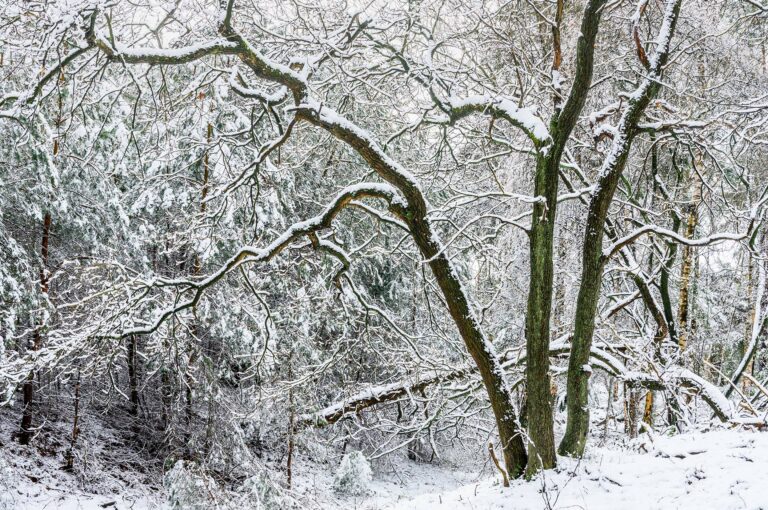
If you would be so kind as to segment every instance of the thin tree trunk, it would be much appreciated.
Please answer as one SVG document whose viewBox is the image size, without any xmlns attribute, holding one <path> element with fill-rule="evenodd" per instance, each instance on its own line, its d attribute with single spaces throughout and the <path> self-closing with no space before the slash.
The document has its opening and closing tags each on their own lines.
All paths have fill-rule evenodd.
<svg viewBox="0 0 768 510">
<path fill-rule="evenodd" d="M 33 416 L 33 411 L 32 406 L 35 395 L 35 383 L 36 373 L 32 370 L 22 388 L 23 402 L 23 411 L 19 439 L 20 444 L 27 445 L 30 441 L 33 434 L 32 426 Z M 46 212 L 44 217 L 43 226 L 41 248 L 41 266 L 39 278 L 41 295 L 46 299 L 48 292 L 48 268 L 49 246 L 50 234 L 52 219 L 50 212 Z M 43 326 L 39 325 L 34 331 L 32 344 L 30 348 L 35 351 L 39 350 L 42 346 L 43 342 Z"/>
<path fill-rule="evenodd" d="M 293 470 L 293 459 L 295 435 L 295 404 L 293 388 L 292 386 L 289 390 L 289 405 L 288 428 L 287 459 L 286 465 L 287 477 L 287 488 L 290 490 L 292 486 Z M 289 350 L 288 367 L 288 380 L 293 381 L 293 371 L 292 367 L 293 349 Z"/>
<path fill-rule="evenodd" d="M 191 436 L 192 423 L 194 411 L 193 390 L 194 380 L 190 373 L 193 365 L 197 359 L 198 352 L 194 349 L 188 354 L 187 367 L 185 374 L 185 386 L 187 438 Z M 207 146 L 202 160 L 203 172 L 200 206 L 200 215 L 203 221 L 207 208 L 206 198 L 207 199 L 209 183 L 209 152 L 208 145 L 210 144 L 213 132 L 213 126 L 209 121 L 206 128 L 206 136 Z M 196 316 L 197 310 L 196 305 L 192 310 L 193 315 L 191 329 L 193 341 L 198 337 L 200 332 L 199 323 Z M 198 276 L 202 269 L 202 262 L 198 253 L 195 252 L 192 272 L 194 276 Z"/>
<path fill-rule="evenodd" d="M 688 329 L 689 315 L 689 291 L 692 268 L 693 268 L 693 247 L 689 246 L 684 246 L 683 248 L 679 298 L 678 303 L 678 319 L 679 331 L 678 346 L 681 351 L 685 351 L 688 341 L 689 327 Z M 685 236 L 688 239 L 693 239 L 698 221 L 698 207 L 701 200 L 701 182 L 696 173 L 694 171 L 692 178 L 693 191 L 690 203 L 687 208 L 687 218 Z"/>
<path fill-rule="evenodd" d="M 768 314 L 763 307 L 763 303 L 766 293 L 766 270 L 764 261 L 759 258 L 755 261 L 757 272 L 757 283 L 755 287 L 754 306 L 753 304 L 754 316 L 749 341 L 745 346 L 742 358 L 730 379 L 731 382 L 725 390 L 725 396 L 729 397 L 754 359 L 760 346 L 760 339 L 765 333 L 765 331 L 768 326 Z M 764 235 L 763 233 L 758 241 L 755 237 L 751 244 L 756 241 L 761 248 L 764 242 Z"/>
<path fill-rule="evenodd" d="M 753 274 L 754 268 L 754 264 L 752 252 L 747 252 L 748 261 L 747 266 L 747 287 L 746 291 L 747 297 L 747 302 L 751 303 L 753 299 L 754 289 L 754 278 Z M 750 344 L 752 330 L 755 319 L 755 308 L 751 307 L 749 312 L 747 321 L 745 321 L 745 330 L 742 353 L 742 357 L 745 355 Z M 753 374 L 754 359 L 751 359 L 745 368 L 745 373 Z M 747 391 L 750 383 L 748 378 L 744 378 L 742 390 L 743 392 Z"/>
<path fill-rule="evenodd" d="M 625 397 L 625 432 L 630 439 L 633 439 L 637 437 L 639 421 L 638 418 L 639 397 L 637 389 L 625 384 L 625 389 L 624 393 Z"/>
<path fill-rule="evenodd" d="M 65 455 L 66 463 L 64 469 L 70 472 L 74 467 L 74 451 L 80 431 L 79 425 L 80 411 L 80 372 L 78 369 L 75 386 L 74 405 L 74 414 L 72 431 L 70 445 Z"/>
<path fill-rule="evenodd" d="M 138 418 L 139 408 L 138 375 L 137 372 L 136 360 L 137 354 L 137 339 L 136 335 L 131 335 L 128 340 L 127 359 L 128 370 L 129 388 L 130 410 L 131 415 Z"/>
</svg>

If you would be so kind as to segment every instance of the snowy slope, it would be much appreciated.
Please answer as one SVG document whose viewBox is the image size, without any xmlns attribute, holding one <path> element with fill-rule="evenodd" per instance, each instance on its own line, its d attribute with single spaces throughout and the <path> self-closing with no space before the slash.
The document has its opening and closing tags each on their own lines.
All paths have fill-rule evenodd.
<svg viewBox="0 0 768 510">
<path fill-rule="evenodd" d="M 48 421 L 41 429 L 31 446 L 21 446 L 11 438 L 18 424 L 19 417 L 16 409 L 2 408 L 0 412 L 0 510 L 129 510 L 145 510 L 156 507 L 160 500 L 157 493 L 161 486 L 152 480 L 158 476 L 152 463 L 143 458 L 112 429 L 108 428 L 101 418 L 87 415 L 80 440 L 75 472 L 67 472 L 62 469 L 71 420 Z"/>
<path fill-rule="evenodd" d="M 395 456 L 377 462 L 369 492 L 361 496 L 342 496 L 332 491 L 333 464 L 300 456 L 294 467 L 296 475 L 291 496 L 295 508 L 357 510 L 531 510 L 554 509 L 619 510 L 692 509 L 697 510 L 768 509 L 768 433 L 732 429 L 706 432 L 693 432 L 672 437 L 644 436 L 624 448 L 614 444 L 604 447 L 590 446 L 587 456 L 580 461 L 560 457 L 560 467 L 531 482 L 513 481 L 511 487 L 503 489 L 497 476 L 487 477 L 488 468 L 461 462 L 417 463 Z M 80 474 L 61 471 L 61 445 L 53 445 L 54 432 L 64 435 L 57 425 L 49 424 L 48 433 L 38 436 L 38 445 L 29 450 L 9 440 L 0 449 L 0 510 L 98 510 L 102 508 L 144 510 L 168 508 L 159 473 L 136 470 L 136 464 L 123 462 L 134 454 L 114 434 L 104 427 L 93 427 L 83 440 L 89 442 L 88 464 Z M 8 438 L 12 422 L 0 420 L 0 432 Z M 478 478 L 478 469 L 486 474 Z"/>
<path fill-rule="evenodd" d="M 389 505 L 386 509 L 411 510 L 449 509 L 496 510 L 585 509 L 589 510 L 666 509 L 726 510 L 731 509 L 768 509 L 768 433 L 727 430 L 667 437 L 643 438 L 634 444 L 637 451 L 595 448 L 580 462 L 563 459 L 557 473 L 549 473 L 534 482 L 515 481 L 510 488 L 504 489 L 497 480 L 487 480 L 450 491 L 429 493 Z"/>
</svg>

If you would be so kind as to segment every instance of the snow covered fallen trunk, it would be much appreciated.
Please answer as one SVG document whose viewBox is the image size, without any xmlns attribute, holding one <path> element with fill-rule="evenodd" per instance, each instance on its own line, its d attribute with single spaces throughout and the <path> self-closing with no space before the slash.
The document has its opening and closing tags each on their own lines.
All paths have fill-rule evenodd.
<svg viewBox="0 0 768 510">
<path fill-rule="evenodd" d="M 712 410 L 715 416 L 721 421 L 739 425 L 747 424 L 763 426 L 768 424 L 765 417 L 756 417 L 746 418 L 739 416 L 731 403 L 719 388 L 686 368 L 675 366 L 669 367 L 659 376 L 643 372 L 628 370 L 622 362 L 606 350 L 596 347 L 592 347 L 589 367 L 599 369 L 620 379 L 630 386 L 659 391 L 674 391 L 678 387 L 683 387 L 700 395 L 702 399 Z M 344 418 L 379 404 L 396 401 L 435 385 L 464 379 L 476 375 L 476 368 L 466 367 L 450 372 L 436 373 L 425 378 L 412 381 L 401 381 L 385 385 L 371 387 L 328 406 L 318 411 L 301 415 L 298 421 L 298 427 L 321 426 L 330 425 Z M 501 362 L 506 371 L 524 364 L 525 356 L 517 351 L 507 351 L 502 357 Z M 567 355 L 570 349 L 568 341 L 561 340 L 552 343 L 549 356 L 556 357 Z"/>
</svg>

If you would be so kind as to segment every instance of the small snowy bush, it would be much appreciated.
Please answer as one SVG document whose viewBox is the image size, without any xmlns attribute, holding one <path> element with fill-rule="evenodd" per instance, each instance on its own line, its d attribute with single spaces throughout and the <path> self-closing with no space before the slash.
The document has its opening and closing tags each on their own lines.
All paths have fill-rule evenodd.
<svg viewBox="0 0 768 510">
<path fill-rule="evenodd" d="M 344 456 L 334 478 L 333 488 L 337 493 L 351 495 L 363 495 L 370 492 L 370 484 L 372 480 L 372 472 L 369 462 L 361 452 L 355 451 Z"/>
<path fill-rule="evenodd" d="M 2 456 L 0 454 L 0 510 L 14 510 L 17 506 L 12 494 L 11 489 L 19 482 L 15 478 L 14 472 Z"/>
<path fill-rule="evenodd" d="M 281 496 L 280 491 L 272 480 L 270 480 L 267 474 L 261 474 L 247 479 L 241 488 L 240 493 L 243 503 L 249 505 L 248 508 L 252 508 L 255 510 L 285 510 L 288 506 Z"/>
<path fill-rule="evenodd" d="M 174 465 L 172 469 L 166 473 L 164 483 L 168 496 L 168 503 L 167 508 L 174 510 L 206 510 L 212 507 L 212 494 L 216 493 L 213 480 L 202 471 L 195 463 L 179 460 Z"/>
</svg>

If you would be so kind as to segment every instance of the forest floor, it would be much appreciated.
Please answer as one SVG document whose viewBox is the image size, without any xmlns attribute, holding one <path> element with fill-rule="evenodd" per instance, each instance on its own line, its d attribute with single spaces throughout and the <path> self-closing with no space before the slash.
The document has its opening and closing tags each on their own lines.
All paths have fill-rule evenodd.
<svg viewBox="0 0 768 510">
<path fill-rule="evenodd" d="M 486 479 L 447 491 L 430 491 L 409 499 L 377 508 L 405 510 L 530 510 L 553 509 L 620 510 L 636 509 L 640 510 L 693 509 L 697 510 L 768 509 L 768 433 L 730 430 L 681 434 L 671 437 L 643 437 L 631 443 L 630 448 L 592 447 L 581 461 L 561 458 L 559 467 L 531 482 L 513 481 L 510 488 L 503 488 L 498 480 Z"/>
<path fill-rule="evenodd" d="M 695 510 L 768 509 L 768 432 L 730 429 L 687 433 L 671 437 L 643 435 L 630 443 L 622 440 L 602 446 L 592 445 L 582 460 L 560 459 L 560 466 L 531 482 L 516 479 L 509 488 L 502 488 L 498 475 L 487 464 L 467 469 L 466 465 L 444 461 L 436 464 L 416 463 L 397 455 L 374 462 L 374 476 L 369 495 L 340 497 L 331 490 L 334 469 L 331 462 L 321 463 L 304 458 L 297 459 L 293 495 L 306 509 L 383 510 L 526 510 L 554 509 L 619 510 L 691 509 Z M 0 510 L 29 510 L 53 509 L 72 510 L 155 510 L 166 509 L 160 465 L 142 461 L 142 453 L 131 450 L 109 426 L 94 427 L 80 438 L 88 455 L 79 459 L 81 467 L 73 473 L 62 470 L 63 454 L 67 446 L 55 437 L 67 437 L 67 430 L 51 422 L 41 432 L 34 447 L 22 447 L 10 439 L 18 416 L 0 411 Z"/>
</svg>

